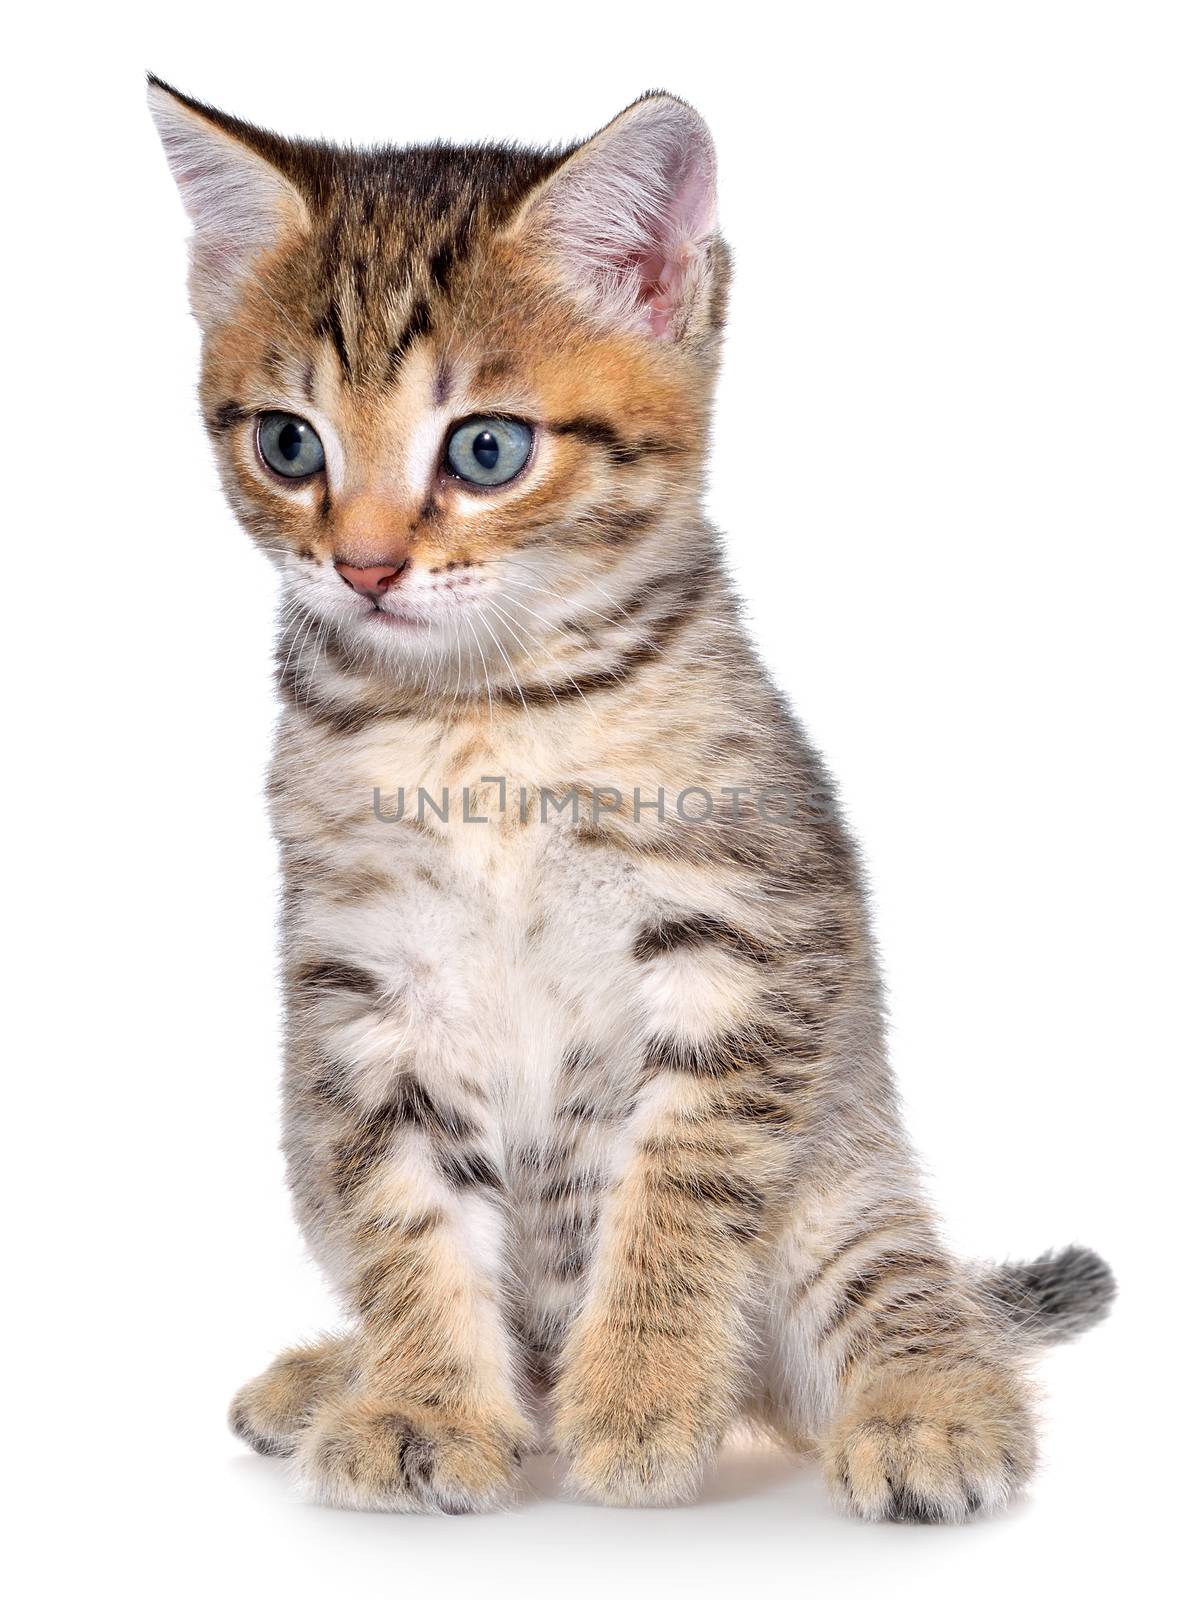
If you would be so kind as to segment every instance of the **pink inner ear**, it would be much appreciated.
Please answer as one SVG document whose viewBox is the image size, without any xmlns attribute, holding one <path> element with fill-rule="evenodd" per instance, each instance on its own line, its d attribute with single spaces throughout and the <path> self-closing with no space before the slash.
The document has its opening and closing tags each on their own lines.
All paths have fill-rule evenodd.
<svg viewBox="0 0 1200 1600">
<path fill-rule="evenodd" d="M 654 247 L 629 264 L 636 267 L 639 281 L 638 301 L 645 308 L 649 330 L 654 337 L 661 337 L 669 332 L 678 303 L 683 271 L 683 262 L 672 259 L 661 247 Z"/>
<path fill-rule="evenodd" d="M 709 163 L 685 154 L 671 178 L 671 202 L 657 221 L 651 246 L 639 255 L 636 264 L 640 281 L 639 300 L 646 309 L 649 330 L 655 338 L 668 334 L 681 301 L 686 273 L 699 248 L 715 226 L 712 173 Z"/>
<path fill-rule="evenodd" d="M 676 308 L 676 300 L 669 298 L 665 298 L 661 295 L 654 295 L 649 302 L 649 330 L 654 337 L 662 337 L 670 331 Z"/>
<path fill-rule="evenodd" d="M 654 336 L 659 337 L 669 331 L 678 299 L 678 287 L 681 273 L 660 248 L 655 248 L 628 257 L 622 265 L 622 270 L 635 274 L 638 282 L 637 300 L 646 313 L 649 329 Z"/>
</svg>

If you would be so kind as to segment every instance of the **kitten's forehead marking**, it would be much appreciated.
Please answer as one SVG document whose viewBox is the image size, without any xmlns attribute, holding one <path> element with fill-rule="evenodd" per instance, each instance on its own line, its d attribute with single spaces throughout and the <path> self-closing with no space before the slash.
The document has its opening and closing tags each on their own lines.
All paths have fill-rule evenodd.
<svg viewBox="0 0 1200 1600">
<path fill-rule="evenodd" d="M 388 394 L 386 405 L 389 430 L 399 443 L 402 479 L 413 497 L 424 499 L 437 468 L 444 433 L 451 419 L 447 403 L 448 385 L 445 381 L 446 368 L 428 340 L 422 340 L 411 347 Z"/>
<path fill-rule="evenodd" d="M 346 459 L 341 437 L 331 418 L 320 408 L 309 406 L 309 418 L 321 439 L 325 457 L 325 475 L 329 493 L 334 494 L 340 492 L 346 477 Z"/>
<path fill-rule="evenodd" d="M 317 416 L 325 414 L 330 432 L 339 439 L 336 457 L 329 455 L 329 486 L 334 495 L 372 491 L 396 502 L 420 505 L 425 501 L 437 469 L 444 434 L 452 418 L 447 404 L 435 401 L 439 385 L 439 360 L 426 340 L 413 347 L 384 392 L 346 385 L 337 356 L 325 346 L 319 354 L 317 393 L 318 405 L 307 410 L 317 426 Z M 337 427 L 327 420 L 336 417 Z"/>
</svg>

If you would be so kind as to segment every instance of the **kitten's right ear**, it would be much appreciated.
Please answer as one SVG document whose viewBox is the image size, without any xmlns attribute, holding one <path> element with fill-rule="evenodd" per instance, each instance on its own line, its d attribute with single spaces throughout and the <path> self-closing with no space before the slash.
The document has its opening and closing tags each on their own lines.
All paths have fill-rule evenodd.
<svg viewBox="0 0 1200 1600">
<path fill-rule="evenodd" d="M 297 188 L 267 156 L 274 139 L 179 93 L 151 75 L 148 84 L 148 103 L 193 228 L 189 285 L 194 313 L 203 326 L 220 320 L 234 305 L 240 280 L 251 270 L 254 259 L 280 242 L 290 232 L 305 232 L 309 221 L 306 205 Z"/>
<path fill-rule="evenodd" d="M 574 150 L 528 199 L 509 228 L 553 267 L 564 284 L 601 323 L 659 339 L 679 340 L 698 325 L 710 326 L 719 277 L 714 145 L 701 116 L 689 104 L 663 92 L 651 92 L 635 102 L 590 140 Z"/>
</svg>

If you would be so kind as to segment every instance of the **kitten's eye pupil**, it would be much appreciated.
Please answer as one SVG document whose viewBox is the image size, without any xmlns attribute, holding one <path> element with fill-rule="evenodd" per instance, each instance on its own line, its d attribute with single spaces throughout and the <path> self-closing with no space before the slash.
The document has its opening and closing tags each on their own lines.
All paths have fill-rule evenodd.
<svg viewBox="0 0 1200 1600">
<path fill-rule="evenodd" d="M 487 471 L 493 470 L 499 461 L 500 451 L 499 443 L 490 431 L 485 430 L 476 435 L 471 451 L 481 467 Z"/>
<path fill-rule="evenodd" d="M 289 422 L 283 427 L 278 436 L 277 445 L 280 452 L 289 462 L 295 461 L 299 455 L 303 445 L 304 437 L 300 428 L 294 422 Z"/>
</svg>

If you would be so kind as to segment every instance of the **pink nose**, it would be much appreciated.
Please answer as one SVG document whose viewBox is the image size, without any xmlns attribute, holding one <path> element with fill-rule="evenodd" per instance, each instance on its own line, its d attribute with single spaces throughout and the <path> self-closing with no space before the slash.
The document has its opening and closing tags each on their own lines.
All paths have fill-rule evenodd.
<svg viewBox="0 0 1200 1600">
<path fill-rule="evenodd" d="M 380 565 L 369 567 L 357 567 L 343 561 L 335 561 L 335 569 L 344 581 L 358 593 L 365 596 L 377 596 L 383 594 L 402 572 L 406 563 L 399 565 Z"/>
</svg>

